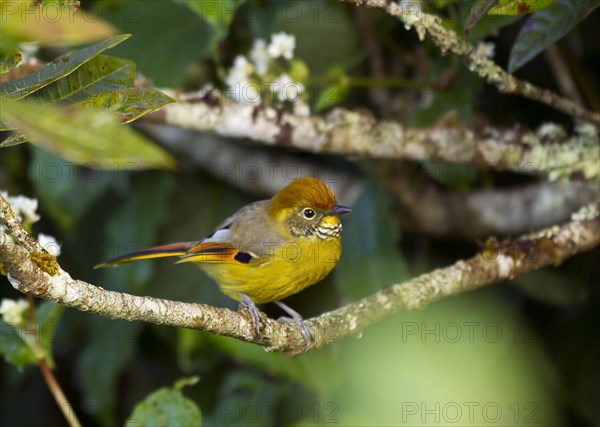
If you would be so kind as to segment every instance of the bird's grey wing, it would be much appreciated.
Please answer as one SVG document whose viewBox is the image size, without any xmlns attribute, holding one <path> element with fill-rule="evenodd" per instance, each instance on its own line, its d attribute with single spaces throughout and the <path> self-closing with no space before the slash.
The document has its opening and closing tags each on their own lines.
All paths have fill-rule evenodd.
<svg viewBox="0 0 600 427">
<path fill-rule="evenodd" d="M 201 243 L 216 242 L 214 243 L 224 242 L 232 244 L 241 251 L 248 254 L 253 259 L 261 257 L 269 257 L 275 249 L 285 243 L 285 238 L 278 235 L 274 222 L 269 216 L 266 208 L 271 200 L 265 200 L 252 203 L 243 207 L 224 221 L 212 232 L 203 239 Z M 252 225 L 248 226 L 251 219 Z"/>
</svg>

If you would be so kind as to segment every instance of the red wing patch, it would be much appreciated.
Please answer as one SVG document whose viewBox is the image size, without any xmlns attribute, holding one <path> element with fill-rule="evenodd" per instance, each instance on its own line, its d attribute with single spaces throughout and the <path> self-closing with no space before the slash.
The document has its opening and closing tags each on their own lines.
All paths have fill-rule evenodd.
<svg viewBox="0 0 600 427">
<path fill-rule="evenodd" d="M 228 243 L 210 242 L 205 243 L 200 243 L 190 247 L 186 253 L 178 263 L 189 262 L 222 263 L 249 263 L 252 258 L 251 255 L 239 250 L 234 246 Z"/>
</svg>

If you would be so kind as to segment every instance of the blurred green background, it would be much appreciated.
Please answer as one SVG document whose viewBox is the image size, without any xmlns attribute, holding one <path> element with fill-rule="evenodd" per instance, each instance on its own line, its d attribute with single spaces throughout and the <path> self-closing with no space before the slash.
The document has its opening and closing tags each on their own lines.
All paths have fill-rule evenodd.
<svg viewBox="0 0 600 427">
<path fill-rule="evenodd" d="M 550 268 L 498 285 L 433 304 L 422 311 L 401 314 L 366 329 L 361 335 L 293 359 L 226 338 L 195 331 L 111 320 L 69 309 L 62 314 L 52 341 L 57 377 L 84 425 L 113 426 L 126 422 L 145 426 L 133 408 L 151 393 L 182 378 L 198 376 L 200 380 L 183 388 L 183 393 L 200 408 L 204 425 L 541 425 L 599 426 L 600 292 L 592 277 L 600 277 L 597 249 Z M 178 171 L 97 171 L 78 166 L 29 144 L 0 150 L 0 188 L 39 199 L 41 219 L 33 230 L 56 236 L 62 245 L 61 266 L 74 277 L 115 291 L 236 308 L 237 304 L 220 294 L 215 284 L 191 264 L 174 266 L 170 260 L 143 262 L 112 269 L 93 270 L 97 262 L 154 244 L 199 239 L 239 207 L 266 196 L 245 171 L 243 161 L 254 155 L 264 183 L 280 187 L 289 181 L 291 170 L 305 176 L 325 171 L 342 204 L 352 204 L 353 212 L 344 218 L 344 251 L 338 268 L 323 282 L 285 301 L 306 317 L 314 316 L 479 251 L 483 243 L 451 237 L 433 238 L 398 226 L 394 201 L 386 186 L 389 170 L 419 169 L 421 176 L 455 192 L 532 183 L 534 178 L 464 168 L 451 179 L 440 179 L 438 165 L 321 157 L 207 135 L 176 133 L 179 141 L 192 139 L 198 150 L 214 150 L 216 161 L 197 160 L 174 148 Z M 194 13 L 183 1 L 84 1 L 81 6 L 115 25 L 119 33 L 132 33 L 132 38 L 109 53 L 136 62 L 138 71 L 157 87 L 196 88 L 209 81 L 218 81 L 237 53 L 247 52 L 253 39 L 284 30 L 297 36 L 296 56 L 309 66 L 316 101 L 325 81 L 337 83 L 340 75 L 350 80 L 338 105 L 371 108 L 376 115 L 416 126 L 432 125 L 447 112 L 457 112 L 461 122 L 470 125 L 511 125 L 517 122 L 533 128 L 548 120 L 571 126 L 569 117 L 522 98 L 500 95 L 451 56 L 443 58 L 430 42 L 421 43 L 396 20 L 377 10 L 362 10 L 360 18 L 353 6 L 327 1 L 265 1 L 227 2 L 232 17 L 215 23 Z M 66 425 L 36 366 L 19 369 L 4 361 L 0 366 L 0 412 L 4 425 Z M 600 48 L 590 35 L 600 26 L 600 15 L 596 10 L 561 44 L 563 51 L 575 43 L 581 50 L 571 54 L 574 68 L 593 89 L 590 102 L 597 101 Z M 511 46 L 523 22 L 515 17 L 485 17 L 470 39 L 493 38 L 497 62 L 505 67 Z M 398 75 L 395 82 L 382 82 L 372 76 L 363 20 L 369 20 L 370 36 L 380 45 L 388 68 Z M 439 1 L 427 3 L 431 10 L 445 17 L 447 26 L 461 29 L 471 4 Z M 518 76 L 545 87 L 558 88 L 541 56 L 523 67 Z M 391 92 L 397 104 L 382 110 L 369 95 L 374 86 Z M 447 78 L 446 96 L 428 98 L 422 91 Z M 141 124 L 137 129 L 163 142 L 172 135 Z M 21 296 L 0 276 L 0 296 L 7 299 Z M 281 314 L 276 307 L 263 307 L 275 319 Z M 3 322 L 3 345 L 11 332 Z M 56 50 L 44 49 L 40 54 L 55 57 Z M 267 172 L 277 162 L 274 175 Z"/>
</svg>

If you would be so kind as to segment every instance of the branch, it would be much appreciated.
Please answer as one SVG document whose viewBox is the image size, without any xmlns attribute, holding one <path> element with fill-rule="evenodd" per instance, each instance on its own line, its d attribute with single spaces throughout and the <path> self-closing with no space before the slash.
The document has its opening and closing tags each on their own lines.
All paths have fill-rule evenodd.
<svg viewBox="0 0 600 427">
<path fill-rule="evenodd" d="M 572 255 L 591 249 L 600 242 L 600 222 L 597 205 L 589 205 L 572 216 L 572 221 L 562 226 L 555 226 L 510 242 L 488 245 L 486 250 L 471 258 L 390 287 L 373 295 L 338 309 L 306 321 L 314 336 L 310 349 L 316 349 L 350 335 L 358 334 L 366 327 L 400 311 L 420 308 L 435 300 L 511 278 L 548 265 L 556 265 Z M 247 312 L 241 313 L 202 304 L 186 303 L 109 291 L 85 282 L 73 279 L 62 268 L 53 277 L 39 268 L 25 249 L 14 242 L 8 234 L 0 230 L 0 261 L 8 273 L 9 280 L 15 289 L 71 307 L 108 317 L 202 330 L 262 345 L 271 351 L 284 351 L 290 354 L 300 354 L 304 348 L 302 334 L 296 325 L 262 317 L 261 335 L 256 336 Z M 10 208 L 0 194 L 0 206 L 3 217 L 10 216 Z"/>
<path fill-rule="evenodd" d="M 160 89 L 179 102 L 170 104 L 147 116 L 147 120 L 194 130 L 215 133 L 222 136 L 251 139 L 267 145 L 290 147 L 309 152 L 378 158 L 425 160 L 476 165 L 481 168 L 530 174 L 549 174 L 551 179 L 577 174 L 589 178 L 600 176 L 598 129 L 591 125 L 581 125 L 575 135 L 568 136 L 562 127 L 552 124 L 542 125 L 537 132 L 528 131 L 517 126 L 511 129 L 499 130 L 489 128 L 481 132 L 476 132 L 464 127 L 442 128 L 433 127 L 421 129 L 407 128 L 394 121 L 378 121 L 370 114 L 364 111 L 353 111 L 337 108 L 324 117 L 295 115 L 276 108 L 235 103 L 218 91 L 208 87 L 198 92 L 184 93 Z"/>
<path fill-rule="evenodd" d="M 574 117 L 582 119 L 593 123 L 600 124 L 600 113 L 590 111 L 570 100 L 560 96 L 552 91 L 538 87 L 528 82 L 520 80 L 505 71 L 494 62 L 486 57 L 485 53 L 470 44 L 459 36 L 456 32 L 443 26 L 441 18 L 437 16 L 423 12 L 419 1 L 403 1 L 399 3 L 388 0 L 341 0 L 358 6 L 365 5 L 369 7 L 384 9 L 388 14 L 396 17 L 402 21 L 407 29 L 414 27 L 422 41 L 426 33 L 443 53 L 450 51 L 461 58 L 469 69 L 485 79 L 488 83 L 493 84 L 503 93 L 520 95 L 547 105 Z"/>
<path fill-rule="evenodd" d="M 392 177 L 385 181 L 395 202 L 396 217 L 402 230 L 440 237 L 450 235 L 475 240 L 495 235 L 516 235 L 567 221 L 571 213 L 584 206 L 598 201 L 600 188 L 597 182 L 541 182 L 515 188 L 470 191 L 466 193 L 442 189 L 435 185 L 415 185 L 402 176 Z"/>
</svg>

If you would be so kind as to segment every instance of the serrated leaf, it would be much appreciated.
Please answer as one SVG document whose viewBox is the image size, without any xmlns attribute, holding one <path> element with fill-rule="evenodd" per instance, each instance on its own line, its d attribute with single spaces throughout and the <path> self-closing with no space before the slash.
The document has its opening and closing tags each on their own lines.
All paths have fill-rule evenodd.
<svg viewBox="0 0 600 427">
<path fill-rule="evenodd" d="M 147 426 L 202 426 L 202 417 L 201 412 L 197 405 L 190 399 L 184 396 L 180 390 L 168 388 L 162 388 L 147 397 L 135 407 L 126 422 L 126 426 L 130 427 Z"/>
<path fill-rule="evenodd" d="M 557 0 L 547 8 L 532 15 L 523 25 L 511 50 L 508 69 L 512 73 L 527 63 L 550 45 L 558 40 L 572 30 L 575 26 L 589 15 L 592 11 L 600 6 L 600 1 L 580 0 L 575 1 L 567 0 Z"/>
<path fill-rule="evenodd" d="M 556 0 L 500 0 L 497 6 L 493 7 L 489 10 L 488 14 L 493 15 L 503 15 L 514 16 L 532 13 L 545 8 L 552 4 Z"/>
<path fill-rule="evenodd" d="M 32 95 L 37 99 L 44 101 L 64 101 L 77 104 L 107 92 L 125 88 L 133 85 L 136 75 L 135 64 L 131 61 L 103 55 L 99 55 L 79 67 L 75 71 L 39 90 Z"/>
<path fill-rule="evenodd" d="M 83 105 L 101 107 L 106 110 L 116 113 L 119 117 L 122 123 L 129 123 L 169 103 L 175 102 L 175 100 L 162 92 L 152 88 L 143 88 L 131 87 L 133 88 L 123 89 L 101 94 L 84 102 Z"/>
<path fill-rule="evenodd" d="M 28 136 L 34 144 L 74 163 L 84 165 L 90 165 L 103 169 L 146 169 L 150 168 L 171 169 L 175 166 L 175 161 L 167 152 L 127 126 L 122 126 L 116 116 L 110 112 L 78 106 L 64 107 L 49 104 L 15 101 L 7 101 L 2 104 L 2 119 Z"/>
<path fill-rule="evenodd" d="M 27 76 L 17 80 L 5 82 L 0 85 L 0 98 L 4 99 L 9 98 L 19 99 L 28 95 L 71 73 L 79 67 L 104 51 L 117 45 L 131 36 L 129 34 L 115 36 L 101 42 L 67 54 L 60 56 L 37 71 Z"/>
<path fill-rule="evenodd" d="M 15 47 L 9 46 L 4 47 L 0 46 L 0 74 L 6 73 L 22 64 L 22 55 L 20 51 Z"/>
<path fill-rule="evenodd" d="M 0 26 L 0 38 L 14 43 L 29 42 L 34 42 L 44 45 L 63 45 L 89 43 L 104 39 L 114 34 L 115 30 L 111 25 L 87 11 L 81 11 L 75 2 L 61 2 L 4 1 L 0 3 L 0 13 L 2 17 L 2 26 Z"/>
</svg>

